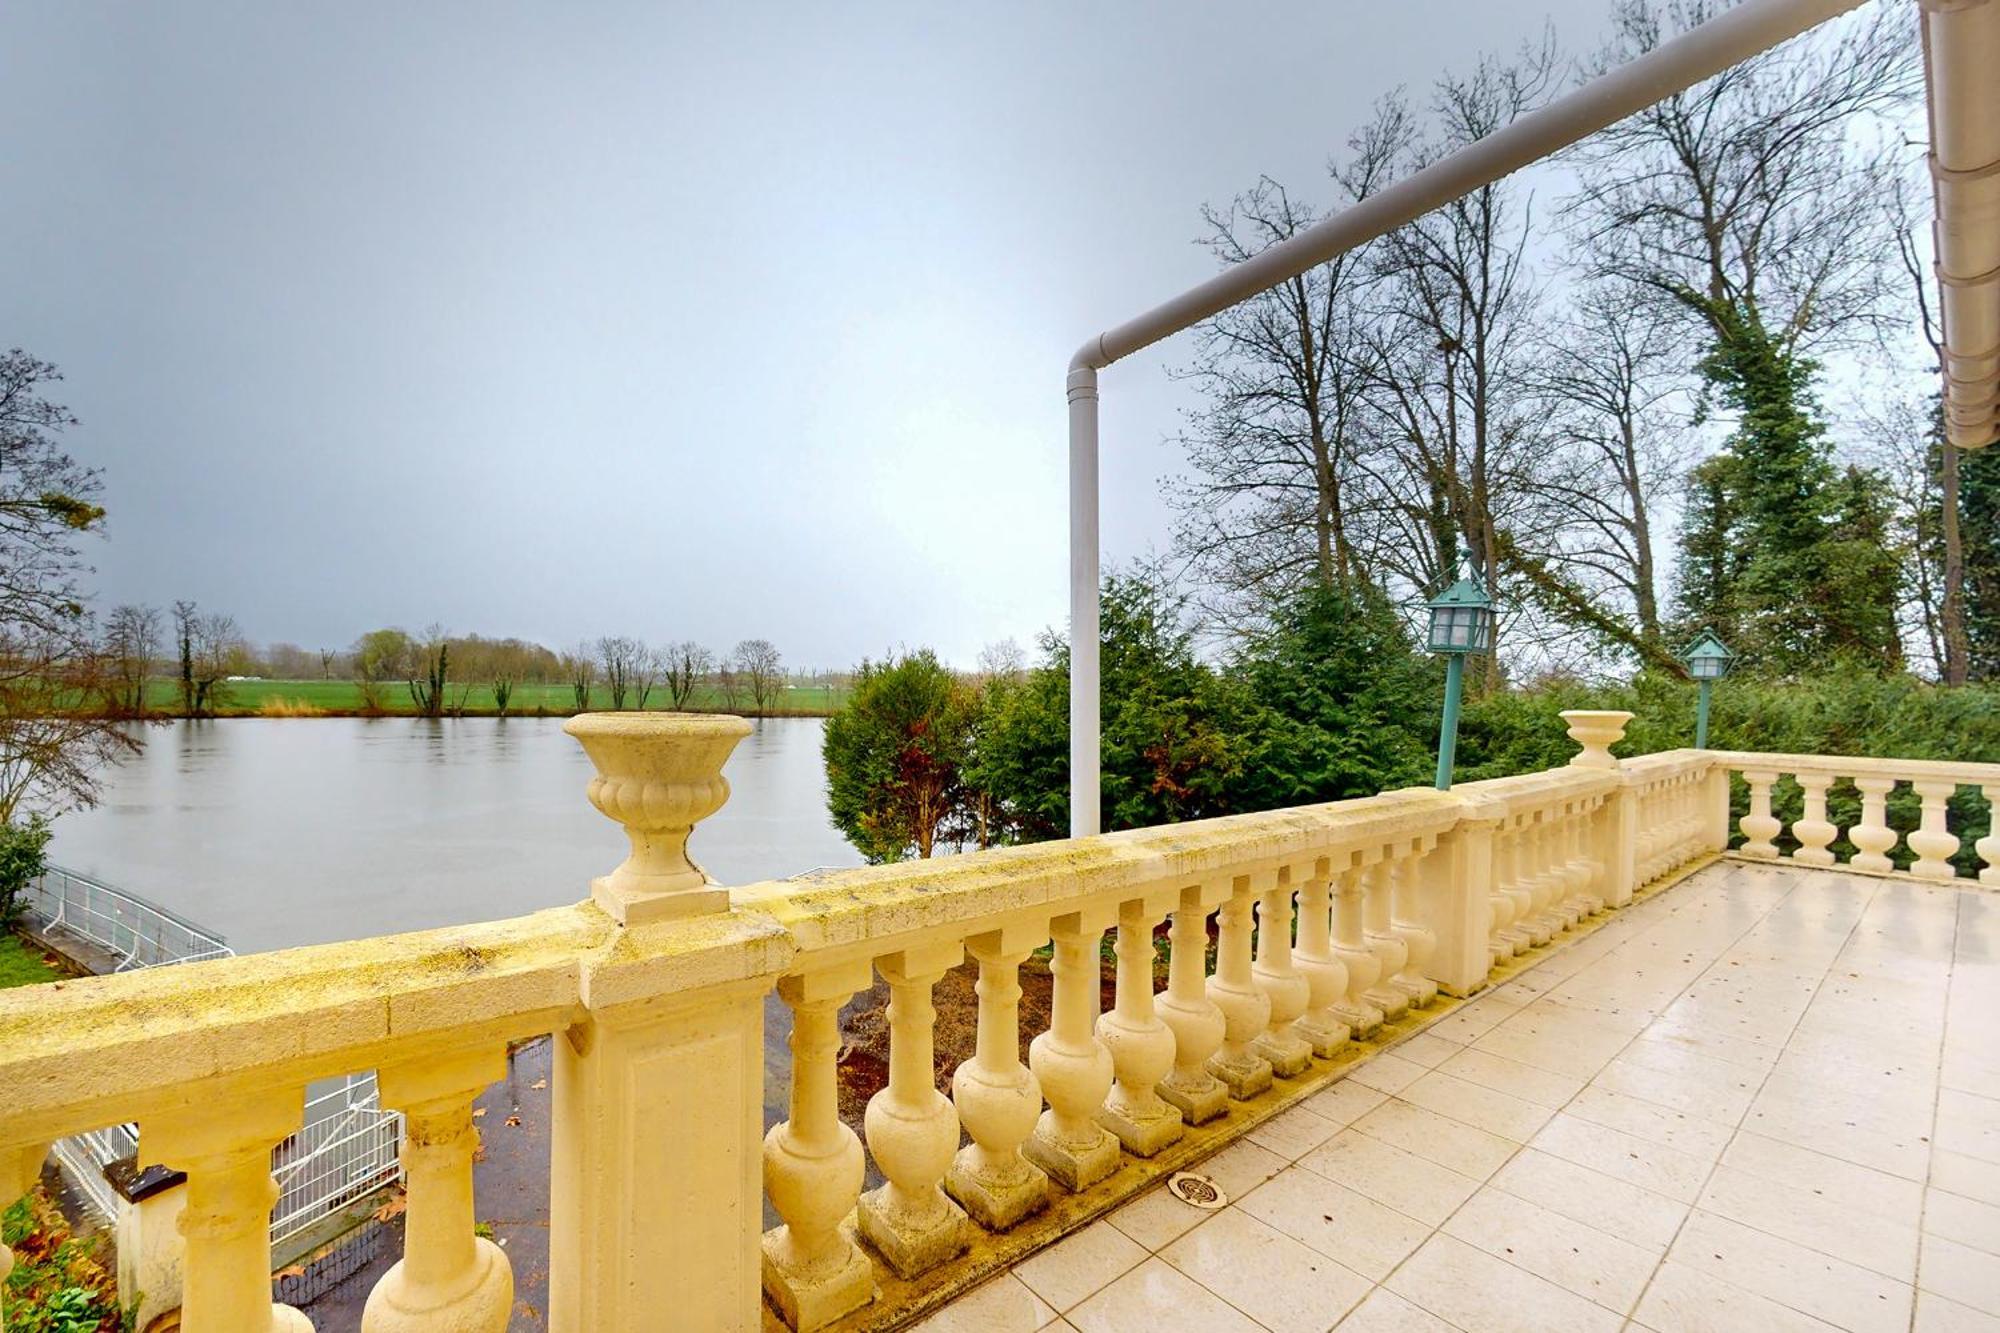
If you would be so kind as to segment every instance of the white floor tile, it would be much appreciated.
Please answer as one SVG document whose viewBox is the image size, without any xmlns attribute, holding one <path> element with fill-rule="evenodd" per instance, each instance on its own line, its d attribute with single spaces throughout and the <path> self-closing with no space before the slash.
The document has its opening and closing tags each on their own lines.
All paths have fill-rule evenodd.
<svg viewBox="0 0 2000 1333">
<path fill-rule="evenodd" d="M 1161 1251 L 1159 1257 L 1274 1333 L 1321 1333 L 1365 1297 L 1374 1285 L 1371 1281 L 1237 1208 L 1228 1208 Z"/>
<path fill-rule="evenodd" d="M 1622 1328 L 1623 1317 L 1449 1235 L 1435 1235 L 1386 1282 L 1388 1289 L 1459 1328 L 1494 1333 L 1612 1333 Z"/>
</svg>

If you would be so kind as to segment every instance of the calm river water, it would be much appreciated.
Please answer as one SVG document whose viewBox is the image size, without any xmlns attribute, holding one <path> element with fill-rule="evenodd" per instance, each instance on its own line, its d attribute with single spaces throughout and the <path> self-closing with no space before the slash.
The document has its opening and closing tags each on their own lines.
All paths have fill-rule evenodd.
<svg viewBox="0 0 2000 1333">
<path fill-rule="evenodd" d="M 589 879 L 614 867 L 628 850 L 622 830 L 591 808 L 584 794 L 592 767 L 557 719 L 245 719 L 170 724 L 146 731 L 146 753 L 111 773 L 100 806 L 58 819 L 50 859 L 164 904 L 223 935 L 241 953 L 509 917 L 587 897 Z M 766 719 L 739 745 L 726 769 L 732 797 L 693 837 L 693 853 L 720 882 L 740 885 L 825 865 L 858 865 L 859 857 L 827 821 L 818 719 Z"/>
</svg>

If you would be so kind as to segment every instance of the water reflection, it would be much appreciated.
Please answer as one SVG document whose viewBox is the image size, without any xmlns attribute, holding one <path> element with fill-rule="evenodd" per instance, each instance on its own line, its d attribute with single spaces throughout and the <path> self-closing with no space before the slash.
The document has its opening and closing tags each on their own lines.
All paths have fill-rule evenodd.
<svg viewBox="0 0 2000 1333">
<path fill-rule="evenodd" d="M 592 876 L 609 870 L 626 852 L 624 836 L 583 797 L 591 766 L 557 719 L 224 719 L 151 729 L 145 754 L 114 772 L 99 808 L 61 817 L 50 852 L 53 860 L 155 899 L 219 931 L 245 952 L 507 917 L 581 899 Z M 732 799 L 694 836 L 694 855 L 724 883 L 746 883 L 822 865 L 856 865 L 858 857 L 826 820 L 818 719 L 772 719 L 759 722 L 729 762 Z"/>
</svg>

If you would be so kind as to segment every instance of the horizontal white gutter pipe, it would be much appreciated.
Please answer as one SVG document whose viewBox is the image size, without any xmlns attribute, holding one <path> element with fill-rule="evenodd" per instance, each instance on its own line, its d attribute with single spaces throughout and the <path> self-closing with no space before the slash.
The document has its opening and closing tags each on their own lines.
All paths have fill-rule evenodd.
<svg viewBox="0 0 2000 1333">
<path fill-rule="evenodd" d="M 1934 246 L 1944 340 L 1945 424 L 1948 440 L 1963 450 L 1991 445 L 2000 428 L 2000 242 L 2000 0 L 1919 0 L 1929 101 L 1931 151 L 1929 157 L 1935 204 Z"/>
<path fill-rule="evenodd" d="M 1100 832 L 1100 666 L 1099 623 L 1098 370 L 1476 190 L 1857 6 L 1863 0 L 1747 0 L 1739 5 L 1534 112 L 1138 316 L 1086 342 L 1071 360 L 1067 381 L 1070 451 L 1071 698 L 1071 836 Z"/>
</svg>

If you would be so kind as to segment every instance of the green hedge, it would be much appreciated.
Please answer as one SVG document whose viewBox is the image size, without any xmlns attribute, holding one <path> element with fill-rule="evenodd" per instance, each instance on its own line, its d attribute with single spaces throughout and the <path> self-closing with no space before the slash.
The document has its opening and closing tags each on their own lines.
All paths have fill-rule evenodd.
<svg viewBox="0 0 2000 1333">
<path fill-rule="evenodd" d="M 1910 677 L 1851 672 L 1795 681 L 1725 680 L 1714 688 L 1709 740 L 1713 749 L 1982 762 L 2000 761 L 2000 686 L 1939 687 Z M 1559 712 L 1577 708 L 1623 709 L 1636 714 L 1616 754 L 1637 755 L 1691 745 L 1696 704 L 1694 685 L 1648 675 L 1631 683 L 1599 685 L 1557 680 L 1469 701 L 1462 718 L 1458 773 L 1461 782 L 1564 765 L 1575 750 Z M 1977 788 L 1961 788 L 1951 803 L 1951 827 L 1962 839 L 1956 862 L 1964 875 L 1978 866 L 1972 844 L 1989 831 L 1989 806 Z M 1851 784 L 1842 782 L 1828 793 L 1829 818 L 1843 829 L 1858 820 L 1860 801 Z M 1918 826 L 1920 807 L 1914 792 L 1899 786 L 1887 804 L 1891 826 L 1907 833 Z M 1801 814 L 1803 796 L 1788 777 L 1774 790 L 1774 813 L 1788 825 Z M 1732 818 L 1747 811 L 1747 788 L 1737 780 Z M 1911 857 L 1900 843 L 1893 855 L 1905 866 Z M 1833 846 L 1843 857 L 1853 850 L 1843 837 Z"/>
</svg>

